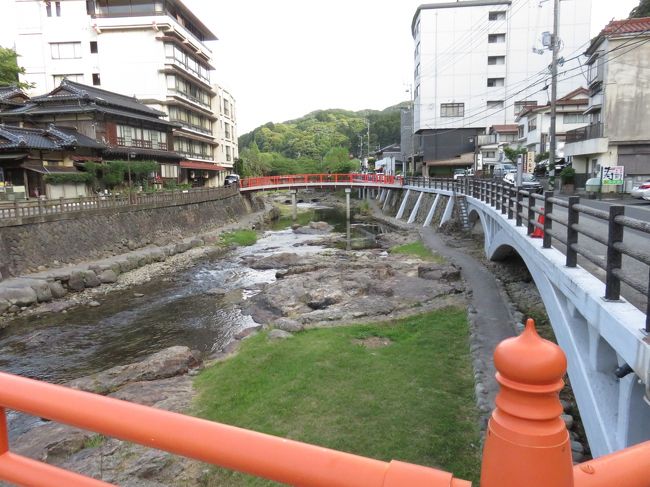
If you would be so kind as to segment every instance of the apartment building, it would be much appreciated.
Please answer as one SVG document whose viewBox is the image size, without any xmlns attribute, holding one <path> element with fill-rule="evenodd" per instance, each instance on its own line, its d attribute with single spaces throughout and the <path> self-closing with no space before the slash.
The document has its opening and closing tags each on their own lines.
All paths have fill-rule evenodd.
<svg viewBox="0 0 650 487">
<path fill-rule="evenodd" d="M 417 7 L 412 24 L 414 48 L 414 133 L 421 135 L 422 143 L 418 156 L 423 162 L 423 172 L 432 174 L 449 172 L 452 165 L 439 163 L 465 158 L 475 151 L 477 136 L 493 125 L 511 125 L 524 107 L 547 104 L 551 89 L 546 90 L 551 53 L 548 49 L 539 54 L 533 52 L 533 48 L 541 52 L 550 39 L 542 33 L 552 31 L 553 18 L 552 3 L 523 0 L 462 0 L 457 2 L 430 3 Z M 560 26 L 561 52 L 564 62 L 561 70 L 570 73 L 559 77 L 558 92 L 568 93 L 580 86 L 581 80 L 572 69 L 579 67 L 579 57 L 589 40 L 591 13 L 591 0 L 573 0 L 561 3 Z"/>
<path fill-rule="evenodd" d="M 216 163 L 224 169 L 221 174 L 220 184 L 223 184 L 223 179 L 227 173 L 231 173 L 235 160 L 239 158 L 236 110 L 236 103 L 234 97 L 225 89 L 218 85 L 214 84 L 213 89 L 217 93 L 213 101 L 213 105 L 217 114 L 217 119 L 213 125 L 213 134 L 218 144 L 215 156 Z"/>
<path fill-rule="evenodd" d="M 565 156 L 571 159 L 573 168 L 584 178 L 599 176 L 601 167 L 614 166 L 624 166 L 626 189 L 630 188 L 634 183 L 650 178 L 650 124 L 647 119 L 650 108 L 650 35 L 650 17 L 611 21 L 591 43 L 586 52 L 589 57 L 587 61 L 589 85 L 589 100 L 585 113 L 589 114 L 590 123 L 584 127 L 566 132 Z"/>
<path fill-rule="evenodd" d="M 56 1 L 14 0 L 15 18 L 18 22 L 16 48 L 26 71 L 21 80 L 34 84 L 33 93 L 51 91 L 64 79 L 89 85 L 135 97 L 155 109 L 166 113 L 170 121 L 178 124 L 172 135 L 173 150 L 183 156 L 180 166 L 181 180 L 196 186 L 216 186 L 219 171 L 215 163 L 217 144 L 213 132 L 213 124 L 219 119 L 212 105 L 216 93 L 212 86 L 214 66 L 212 53 L 207 43 L 218 38 L 181 0 L 74 0 Z"/>
</svg>

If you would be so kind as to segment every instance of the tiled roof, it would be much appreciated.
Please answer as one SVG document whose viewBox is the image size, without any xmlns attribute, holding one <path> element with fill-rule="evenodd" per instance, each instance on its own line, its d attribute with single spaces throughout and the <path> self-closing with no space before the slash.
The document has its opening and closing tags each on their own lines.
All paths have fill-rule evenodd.
<svg viewBox="0 0 650 487">
<path fill-rule="evenodd" d="M 51 125 L 46 129 L 25 128 L 3 125 L 0 125 L 0 151 L 5 150 L 31 150 L 35 149 L 46 150 L 57 150 L 72 149 L 76 147 L 103 148 L 102 145 L 72 129 L 56 127 Z"/>
<path fill-rule="evenodd" d="M 129 111 L 134 111 L 154 117 L 166 116 L 166 113 L 153 109 L 138 101 L 135 97 L 131 97 L 64 79 L 59 86 L 49 93 L 41 96 L 33 97 L 32 100 L 37 103 L 52 102 L 58 102 L 68 100 L 77 100 L 100 105 L 117 107 Z"/>
<path fill-rule="evenodd" d="M 606 36 L 616 34 L 623 34 L 638 33 L 646 31 L 650 31 L 650 17 L 644 17 L 642 18 L 634 18 L 622 20 L 613 20 L 601 31 L 600 36 Z"/>
</svg>

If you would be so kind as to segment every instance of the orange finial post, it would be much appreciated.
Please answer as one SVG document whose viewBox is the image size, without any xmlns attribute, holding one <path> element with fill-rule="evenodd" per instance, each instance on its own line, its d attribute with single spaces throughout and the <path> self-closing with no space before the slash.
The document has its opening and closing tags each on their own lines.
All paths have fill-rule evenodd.
<svg viewBox="0 0 650 487">
<path fill-rule="evenodd" d="M 564 384 L 562 378 L 566 370 L 566 357 L 558 346 L 542 338 L 537 334 L 533 320 L 529 318 L 523 333 L 518 337 L 505 340 L 495 348 L 494 359 L 497 372 L 496 376 L 501 388 L 496 398 L 496 407 L 489 422 L 486 441 L 484 446 L 481 487 L 573 487 L 573 471 L 569 437 L 564 423 L 560 417 L 563 410 L 558 395 Z"/>
</svg>

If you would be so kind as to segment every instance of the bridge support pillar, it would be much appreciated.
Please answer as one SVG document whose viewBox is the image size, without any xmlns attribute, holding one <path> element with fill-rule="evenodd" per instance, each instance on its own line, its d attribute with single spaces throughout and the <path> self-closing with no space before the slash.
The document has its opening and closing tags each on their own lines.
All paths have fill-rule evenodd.
<svg viewBox="0 0 650 487">
<path fill-rule="evenodd" d="M 444 224 L 451 220 L 453 214 L 454 204 L 454 197 L 450 196 L 447 203 L 446 207 L 441 220 L 440 227 Z"/>
<path fill-rule="evenodd" d="M 430 225 L 432 221 L 439 202 L 441 197 L 442 196 L 438 193 L 436 196 L 434 201 L 428 213 L 423 226 L 426 227 Z"/>
<path fill-rule="evenodd" d="M 390 191 L 390 189 L 386 191 L 384 198 L 384 203 L 382 207 L 382 210 L 386 210 L 389 204 L 393 194 L 391 189 Z"/>
<path fill-rule="evenodd" d="M 412 190 L 408 189 L 403 199 L 397 214 L 396 217 L 398 220 L 402 218 L 404 214 L 411 192 L 411 191 Z"/>
<path fill-rule="evenodd" d="M 291 190 L 290 193 L 291 193 L 292 209 L 292 220 L 297 220 L 297 190 Z"/>
<path fill-rule="evenodd" d="M 346 197 L 346 216 L 348 223 L 351 219 L 350 202 L 351 188 L 347 188 L 345 189 Z"/>
<path fill-rule="evenodd" d="M 407 222 L 408 223 L 410 224 L 414 222 L 417 217 L 421 203 L 425 193 L 421 192 L 413 209 Z"/>
</svg>

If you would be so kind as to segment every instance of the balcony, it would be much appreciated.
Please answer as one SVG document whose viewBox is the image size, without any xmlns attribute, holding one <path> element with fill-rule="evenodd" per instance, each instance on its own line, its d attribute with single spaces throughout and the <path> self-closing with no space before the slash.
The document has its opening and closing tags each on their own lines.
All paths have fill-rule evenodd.
<svg viewBox="0 0 650 487">
<path fill-rule="evenodd" d="M 140 148 L 144 149 L 148 149 L 167 150 L 167 144 L 163 142 L 154 142 L 150 140 L 138 139 L 131 139 L 123 137 L 117 137 L 117 146 Z"/>
<path fill-rule="evenodd" d="M 572 130 L 566 132 L 566 143 L 571 143 L 583 141 L 591 139 L 602 138 L 603 136 L 603 124 L 599 122 L 587 126 Z"/>
<path fill-rule="evenodd" d="M 487 135 L 478 135 L 477 138 L 477 145 L 480 147 L 486 145 L 492 144 L 496 144 L 497 142 L 497 135 L 495 134 L 489 134 Z"/>
</svg>

